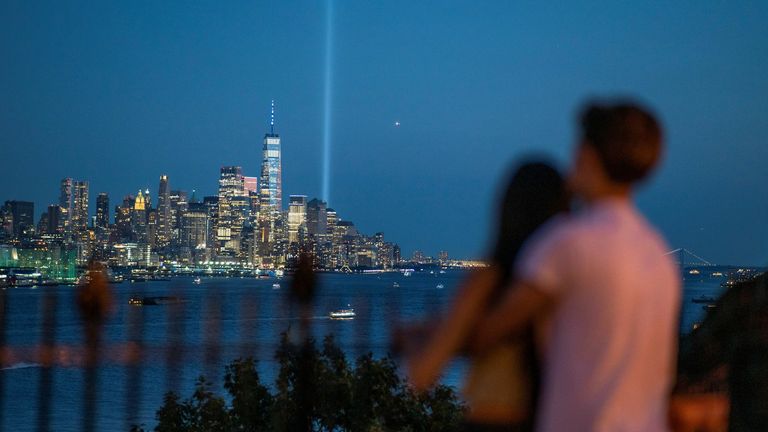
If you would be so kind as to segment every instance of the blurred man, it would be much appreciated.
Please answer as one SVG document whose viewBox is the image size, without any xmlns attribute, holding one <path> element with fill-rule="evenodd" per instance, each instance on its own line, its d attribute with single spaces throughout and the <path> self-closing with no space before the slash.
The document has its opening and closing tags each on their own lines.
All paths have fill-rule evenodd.
<svg viewBox="0 0 768 432">
<path fill-rule="evenodd" d="M 476 348 L 483 350 L 534 322 L 537 329 L 543 375 L 536 425 L 538 431 L 667 431 L 667 403 L 673 376 L 677 339 L 680 283 L 677 267 L 665 254 L 667 248 L 662 238 L 637 210 L 632 200 L 635 187 L 649 176 L 660 158 L 663 148 L 661 127 L 650 112 L 634 103 L 589 104 L 580 115 L 580 129 L 569 182 L 581 206 L 581 211 L 555 219 L 531 238 L 523 249 L 515 266 L 516 285 L 498 307 L 479 327 Z"/>
</svg>

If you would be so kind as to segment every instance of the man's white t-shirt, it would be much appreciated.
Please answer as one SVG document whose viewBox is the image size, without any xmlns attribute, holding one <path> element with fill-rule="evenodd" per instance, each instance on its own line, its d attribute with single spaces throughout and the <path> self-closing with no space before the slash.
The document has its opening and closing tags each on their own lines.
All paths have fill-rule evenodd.
<svg viewBox="0 0 768 432">
<path fill-rule="evenodd" d="M 535 234 L 521 252 L 516 268 L 517 278 L 552 297 L 554 304 L 551 314 L 543 319 L 544 338 L 542 342 L 543 366 L 542 385 L 537 414 L 537 431 L 667 431 L 667 403 L 675 367 L 681 287 L 677 266 L 666 254 L 667 248 L 664 241 L 628 200 L 606 200 L 594 204 L 579 214 L 557 217 Z"/>
</svg>

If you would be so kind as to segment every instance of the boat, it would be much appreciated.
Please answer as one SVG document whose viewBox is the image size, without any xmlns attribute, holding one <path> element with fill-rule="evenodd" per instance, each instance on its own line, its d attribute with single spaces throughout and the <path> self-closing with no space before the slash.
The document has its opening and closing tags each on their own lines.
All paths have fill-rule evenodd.
<svg viewBox="0 0 768 432">
<path fill-rule="evenodd" d="M 281 287 L 282 286 L 278 283 L 273 283 L 272 285 L 272 289 L 280 289 Z"/>
<path fill-rule="evenodd" d="M 182 298 L 173 296 L 154 296 L 150 297 L 145 297 L 141 298 L 137 297 L 131 297 L 129 300 L 129 305 L 136 306 L 155 306 L 164 305 L 185 303 L 187 301 Z"/>
<path fill-rule="evenodd" d="M 329 318 L 337 320 L 349 320 L 353 319 L 356 315 L 353 308 L 348 305 L 348 309 L 340 309 L 329 313 Z"/>
<path fill-rule="evenodd" d="M 702 295 L 700 296 L 695 298 L 691 300 L 693 303 L 699 303 L 706 304 L 715 303 L 717 299 L 711 296 Z"/>
<path fill-rule="evenodd" d="M 714 304 L 707 304 L 701 307 L 704 311 L 708 311 L 712 310 L 716 308 L 716 305 Z"/>
<path fill-rule="evenodd" d="M 393 285 L 394 288 L 398 288 L 400 286 L 398 282 L 394 282 Z"/>
<path fill-rule="evenodd" d="M 445 286 L 441 283 L 437 285 L 436 288 L 439 289 L 443 289 L 444 287 Z"/>
<path fill-rule="evenodd" d="M 193 281 L 194 284 L 201 284 L 201 280 L 202 281 L 200 277 L 196 277 Z"/>
<path fill-rule="evenodd" d="M 143 306 L 143 299 L 134 297 L 131 297 L 129 300 L 129 305 L 136 306 Z"/>
</svg>

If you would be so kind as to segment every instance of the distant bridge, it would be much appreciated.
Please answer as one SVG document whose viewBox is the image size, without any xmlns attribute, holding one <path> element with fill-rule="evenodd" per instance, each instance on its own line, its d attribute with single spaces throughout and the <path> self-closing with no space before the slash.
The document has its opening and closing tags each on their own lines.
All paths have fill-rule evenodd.
<svg viewBox="0 0 768 432">
<path fill-rule="evenodd" d="M 678 248 L 668 252 L 664 255 L 676 255 L 677 261 L 681 268 L 684 268 L 688 266 L 713 266 L 716 265 L 707 260 L 701 257 L 687 249 L 683 248 Z"/>
</svg>

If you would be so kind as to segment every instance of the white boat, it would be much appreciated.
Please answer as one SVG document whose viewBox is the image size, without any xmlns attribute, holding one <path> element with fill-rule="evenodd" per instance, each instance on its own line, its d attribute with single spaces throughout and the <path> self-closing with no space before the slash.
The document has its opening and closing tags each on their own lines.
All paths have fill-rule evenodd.
<svg viewBox="0 0 768 432">
<path fill-rule="evenodd" d="M 193 281 L 194 284 L 201 284 L 201 279 L 200 277 L 196 277 Z"/>
<path fill-rule="evenodd" d="M 444 287 L 445 286 L 441 283 L 442 284 L 439 284 L 435 287 L 438 289 L 443 289 Z"/>
<path fill-rule="evenodd" d="M 348 309 L 340 309 L 329 313 L 329 318 L 339 320 L 349 320 L 353 319 L 356 315 L 353 308 L 348 305 Z"/>
<path fill-rule="evenodd" d="M 272 285 L 272 289 L 280 289 L 281 287 L 279 283 L 273 283 Z"/>
<path fill-rule="evenodd" d="M 398 282 L 394 282 L 393 285 L 394 288 L 398 288 L 400 286 Z"/>
</svg>

